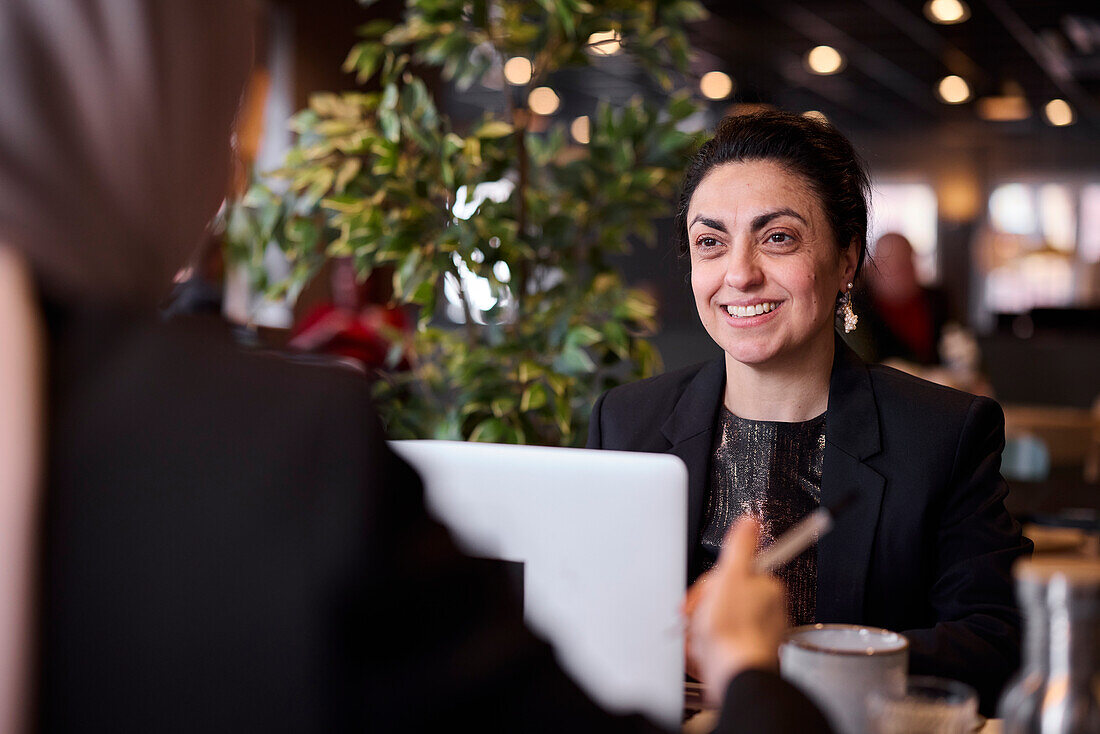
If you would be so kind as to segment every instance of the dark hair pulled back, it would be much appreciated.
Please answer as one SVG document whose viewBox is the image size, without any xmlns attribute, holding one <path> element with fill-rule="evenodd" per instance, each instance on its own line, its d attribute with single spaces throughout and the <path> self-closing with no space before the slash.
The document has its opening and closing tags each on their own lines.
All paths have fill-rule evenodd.
<svg viewBox="0 0 1100 734">
<path fill-rule="evenodd" d="M 821 203 L 832 230 L 838 249 L 844 250 L 853 243 L 859 248 L 856 275 L 861 271 L 866 251 L 869 181 L 865 168 L 850 142 L 829 123 L 783 111 L 766 111 L 743 115 L 728 116 L 721 121 L 713 137 L 701 146 L 685 172 L 675 220 L 675 236 L 678 253 L 683 257 L 688 251 L 687 212 L 696 188 L 711 170 L 725 163 L 759 161 L 771 161 L 802 177 Z"/>
</svg>

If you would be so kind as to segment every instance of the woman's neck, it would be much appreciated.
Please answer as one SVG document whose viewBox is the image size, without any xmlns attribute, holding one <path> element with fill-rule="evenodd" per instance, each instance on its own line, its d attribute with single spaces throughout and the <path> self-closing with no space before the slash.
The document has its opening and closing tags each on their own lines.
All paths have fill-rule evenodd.
<svg viewBox="0 0 1100 734">
<path fill-rule="evenodd" d="M 798 358 L 779 363 L 769 363 L 758 365 L 743 364 L 725 355 L 726 381 L 723 404 L 734 414 L 744 419 L 789 422 L 809 420 L 825 412 L 828 406 L 829 386 L 835 347 L 831 335 L 829 339 L 800 354 Z"/>
</svg>

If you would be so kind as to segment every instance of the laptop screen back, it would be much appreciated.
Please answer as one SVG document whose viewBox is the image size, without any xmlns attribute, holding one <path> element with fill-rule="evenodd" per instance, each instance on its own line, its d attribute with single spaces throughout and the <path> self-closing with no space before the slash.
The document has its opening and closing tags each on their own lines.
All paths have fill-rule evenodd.
<svg viewBox="0 0 1100 734">
<path fill-rule="evenodd" d="M 597 703 L 614 712 L 642 712 L 661 725 L 678 728 L 683 708 L 683 639 L 679 610 L 686 583 L 687 470 L 679 459 L 669 455 L 441 441 L 396 441 L 391 448 L 414 467 L 423 479 L 429 511 L 448 527 L 465 553 L 522 563 L 525 619 L 530 627 L 552 643 L 564 668 Z"/>
</svg>

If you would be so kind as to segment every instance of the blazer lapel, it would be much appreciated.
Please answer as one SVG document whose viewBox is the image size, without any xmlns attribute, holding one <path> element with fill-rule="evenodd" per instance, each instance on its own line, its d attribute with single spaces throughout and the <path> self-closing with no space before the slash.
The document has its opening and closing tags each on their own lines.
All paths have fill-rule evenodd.
<svg viewBox="0 0 1100 734">
<path fill-rule="evenodd" d="M 685 389 L 672 412 L 661 427 L 662 433 L 672 446 L 668 451 L 683 460 L 689 471 L 688 504 L 688 578 L 694 580 L 698 551 L 696 541 L 700 533 L 717 411 L 722 399 L 725 377 L 724 359 L 720 357 L 705 364 Z"/>
<path fill-rule="evenodd" d="M 826 423 L 826 442 L 822 480 L 822 504 L 830 506 L 847 497 L 852 496 L 852 503 L 841 512 L 832 530 L 821 538 L 818 547 L 817 621 L 859 623 L 863 617 L 864 592 L 885 482 L 884 478 L 863 461 L 881 450 L 878 412 L 867 368 L 838 336 L 831 380 Z"/>
</svg>

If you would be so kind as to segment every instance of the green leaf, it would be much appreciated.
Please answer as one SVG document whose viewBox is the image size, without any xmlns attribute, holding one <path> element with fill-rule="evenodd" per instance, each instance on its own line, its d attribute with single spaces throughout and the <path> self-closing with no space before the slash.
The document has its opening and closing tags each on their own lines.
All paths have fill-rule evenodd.
<svg viewBox="0 0 1100 734">
<path fill-rule="evenodd" d="M 548 401 L 548 393 L 546 387 L 541 383 L 534 383 L 524 390 L 521 397 L 520 410 L 525 412 L 538 410 L 546 405 Z"/>
<path fill-rule="evenodd" d="M 560 399 L 556 401 L 555 417 L 558 428 L 566 439 L 570 435 L 573 415 L 569 401 L 565 399 Z"/>
<path fill-rule="evenodd" d="M 426 276 L 419 268 L 421 262 L 422 254 L 419 249 L 413 249 L 404 258 L 395 272 L 393 280 L 394 296 L 405 298 L 415 291 Z"/>
<path fill-rule="evenodd" d="M 554 363 L 554 369 L 567 375 L 575 375 L 593 372 L 595 368 L 595 364 L 585 350 L 579 347 L 567 345 Z"/>
<path fill-rule="evenodd" d="M 616 321 L 610 321 L 603 325 L 603 334 L 606 338 L 607 344 L 618 357 L 625 359 L 629 359 L 629 336 L 625 327 L 620 323 Z"/>
<path fill-rule="evenodd" d="M 401 122 L 399 117 L 393 110 L 386 109 L 379 111 L 379 121 L 382 132 L 386 140 L 392 143 L 397 143 L 400 139 Z"/>
<path fill-rule="evenodd" d="M 302 203 L 304 207 L 311 207 L 317 204 L 329 190 L 334 182 L 335 176 L 334 172 L 328 168 L 320 168 L 310 178 L 310 183 L 308 189 L 302 194 Z"/>
<path fill-rule="evenodd" d="M 503 418 L 512 412 L 516 407 L 516 399 L 508 397 L 499 397 L 491 400 L 490 407 L 493 414 L 499 418 Z"/>
<path fill-rule="evenodd" d="M 320 203 L 323 207 L 337 212 L 346 213 L 360 212 L 364 210 L 366 202 L 361 197 L 352 195 L 335 195 L 323 198 Z"/>
<path fill-rule="evenodd" d="M 349 54 L 343 65 L 343 70 L 348 73 L 356 71 L 356 81 L 361 84 L 370 79 L 377 71 L 385 53 L 385 47 L 378 43 L 360 43 L 355 46 Z"/>
<path fill-rule="evenodd" d="M 399 90 L 396 84 L 388 83 L 385 86 L 379 106 L 381 110 L 395 110 L 399 98 Z"/>
<path fill-rule="evenodd" d="M 493 417 L 482 421 L 474 428 L 469 437 L 469 441 L 474 442 L 487 442 L 491 443 L 500 441 L 506 429 L 505 423 L 499 418 Z"/>
<path fill-rule="evenodd" d="M 568 331 L 565 342 L 568 348 L 578 346 L 583 347 L 590 346 L 602 340 L 602 334 L 594 328 L 586 324 L 583 324 L 572 328 Z"/>
<path fill-rule="evenodd" d="M 395 23 L 391 20 L 387 19 L 375 19 L 361 26 L 357 29 L 357 33 L 364 38 L 379 38 L 391 29 Z M 365 5 L 371 5 L 378 0 L 360 0 L 360 4 Z"/>
<path fill-rule="evenodd" d="M 346 186 L 357 176 L 362 167 L 362 160 L 357 157 L 353 157 L 346 160 L 342 165 L 335 178 L 335 190 L 341 193 L 345 190 Z"/>
<path fill-rule="evenodd" d="M 504 137 L 512 134 L 514 130 L 513 126 L 503 121 L 497 120 L 489 120 L 481 125 L 474 134 L 474 137 L 482 139 L 494 139 Z"/>
</svg>

